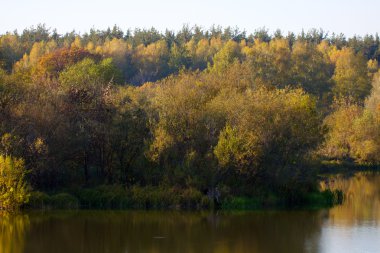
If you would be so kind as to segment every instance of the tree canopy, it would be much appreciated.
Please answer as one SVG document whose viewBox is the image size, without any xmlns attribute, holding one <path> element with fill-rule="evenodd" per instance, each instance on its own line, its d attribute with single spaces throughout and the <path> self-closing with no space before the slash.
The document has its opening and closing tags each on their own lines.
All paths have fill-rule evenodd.
<svg viewBox="0 0 380 253">
<path fill-rule="evenodd" d="M 279 31 L 272 35 L 264 29 L 249 35 L 236 29 L 213 27 L 209 30 L 185 26 L 181 31 L 160 33 L 156 29 L 124 31 L 117 27 L 103 31 L 93 29 L 83 35 L 72 33 L 61 35 L 42 26 L 17 33 L 0 34 L 0 165 L 3 171 L 14 171 L 23 182 L 8 181 L 9 172 L 2 172 L 0 179 L 1 196 L 8 196 L 11 188 L 25 196 L 27 184 L 37 190 L 48 191 L 113 184 L 133 189 L 137 186 L 169 186 L 178 189 L 196 190 L 205 194 L 209 190 L 219 187 L 226 192 L 249 195 L 255 192 L 290 192 L 300 189 L 306 192 L 316 188 L 315 169 L 325 161 L 343 161 L 363 165 L 376 165 L 380 162 L 379 79 L 380 42 L 377 36 L 347 38 L 313 30 L 307 33 L 282 35 Z M 12 202 L 21 203 L 26 199 L 11 195 Z M 5 200 L 0 200 L 0 207 L 8 205 Z"/>
</svg>

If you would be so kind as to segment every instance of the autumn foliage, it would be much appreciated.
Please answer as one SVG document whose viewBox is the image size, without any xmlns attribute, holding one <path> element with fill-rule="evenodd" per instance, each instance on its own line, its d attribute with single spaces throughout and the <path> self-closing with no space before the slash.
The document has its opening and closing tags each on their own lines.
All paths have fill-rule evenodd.
<svg viewBox="0 0 380 253">
<path fill-rule="evenodd" d="M 312 30 L 308 33 L 282 35 L 279 31 L 272 35 L 265 30 L 259 30 L 250 35 L 236 30 L 214 27 L 206 31 L 198 27 L 190 28 L 185 26 L 181 31 L 161 33 L 154 29 L 123 32 L 119 29 L 100 31 L 92 30 L 82 36 L 74 33 L 63 35 L 51 33 L 43 27 L 25 33 L 0 35 L 0 61 L 3 67 L 0 71 L 0 153 L 10 165 L 8 156 L 17 157 L 14 164 L 22 164 L 30 172 L 24 176 L 34 189 L 41 191 L 95 187 L 106 184 L 132 189 L 136 187 L 159 187 L 180 192 L 206 193 L 218 187 L 225 195 L 248 196 L 264 193 L 286 196 L 293 200 L 296 193 L 303 196 L 317 189 L 316 176 L 318 169 L 328 163 L 374 166 L 379 165 L 380 137 L 380 78 L 378 62 L 380 58 L 380 43 L 378 37 L 369 35 L 364 38 L 347 38 L 333 35 L 329 36 L 322 31 Z"/>
</svg>

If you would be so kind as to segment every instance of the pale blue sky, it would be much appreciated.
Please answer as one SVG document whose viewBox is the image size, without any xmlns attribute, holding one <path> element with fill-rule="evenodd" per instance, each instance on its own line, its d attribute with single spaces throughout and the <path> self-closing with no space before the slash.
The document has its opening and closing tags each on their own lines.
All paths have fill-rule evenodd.
<svg viewBox="0 0 380 253">
<path fill-rule="evenodd" d="M 177 31 L 183 24 L 198 25 L 208 29 L 213 24 L 217 25 L 237 27 L 250 33 L 258 28 L 265 27 L 273 32 L 278 28 L 285 32 L 292 31 L 297 33 L 303 29 L 322 28 L 326 31 L 345 34 L 346 36 L 380 33 L 380 0 L 250 0 L 186 0 L 163 0 L 159 1 L 147 0 L 132 1 L 112 0 L 63 0 L 59 1 L 49 0 L 0 0 L 1 4 L 0 25 L 0 33 L 17 29 L 21 32 L 24 28 L 44 22 L 48 27 L 57 28 L 59 33 L 75 30 L 82 33 L 87 31 L 91 28 L 104 29 L 115 24 L 125 30 L 129 28 L 149 28 L 153 26 L 162 32 L 166 28 Z"/>
</svg>

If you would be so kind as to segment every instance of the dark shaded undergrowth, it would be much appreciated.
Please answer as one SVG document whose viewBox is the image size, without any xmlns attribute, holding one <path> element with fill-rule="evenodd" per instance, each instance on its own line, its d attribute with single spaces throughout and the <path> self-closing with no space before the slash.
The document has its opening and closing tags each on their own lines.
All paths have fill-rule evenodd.
<svg viewBox="0 0 380 253">
<path fill-rule="evenodd" d="M 321 192 L 317 191 L 309 193 L 290 196 L 281 196 L 273 194 L 268 194 L 260 196 L 235 196 L 231 195 L 221 196 L 220 199 L 215 199 L 193 188 L 183 189 L 155 187 L 141 187 L 135 186 L 127 189 L 119 185 L 109 186 L 105 185 L 94 188 L 91 188 L 54 193 L 32 192 L 29 202 L 25 207 L 27 209 L 107 209 L 117 210 L 128 209 L 153 210 L 205 210 L 209 209 L 236 210 L 279 209 L 308 208 L 323 208 L 330 207 L 337 204 L 341 204 L 343 200 L 343 195 L 341 191 L 334 191 L 326 190 Z"/>
</svg>

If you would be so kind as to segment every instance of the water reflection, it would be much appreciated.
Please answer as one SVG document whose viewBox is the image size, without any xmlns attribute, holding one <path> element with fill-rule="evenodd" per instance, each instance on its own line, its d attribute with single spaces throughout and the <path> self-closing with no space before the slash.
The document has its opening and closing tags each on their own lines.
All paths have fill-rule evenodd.
<svg viewBox="0 0 380 253">
<path fill-rule="evenodd" d="M 345 252 L 349 253 L 364 252 L 373 253 L 380 252 L 380 227 L 379 223 L 380 219 L 380 174 L 373 172 L 361 172 L 354 175 L 343 175 L 333 176 L 326 182 L 322 182 L 322 188 L 339 189 L 344 192 L 344 204 L 333 208 L 328 211 L 328 218 L 323 225 L 319 244 L 320 252 L 326 253 Z"/>
<path fill-rule="evenodd" d="M 354 175 L 341 175 L 331 176 L 327 182 L 321 182 L 321 188 L 339 189 L 344 192 L 344 204 L 333 208 L 329 210 L 329 222 L 332 224 L 349 226 L 358 225 L 367 225 L 371 223 L 376 226 L 379 224 L 380 218 L 380 173 L 372 172 L 361 172 Z"/>
<path fill-rule="evenodd" d="M 343 252 L 380 252 L 379 206 L 380 202 L 380 175 L 362 173 L 351 177 L 338 176 L 330 179 L 329 187 L 339 188 L 345 191 L 347 196 L 345 204 L 328 210 L 310 211 L 268 211 L 237 213 L 216 213 L 167 212 L 103 211 L 39 212 L 10 216 L 0 216 L 0 253 L 27 252 L 27 253 L 68 252 L 94 253 L 107 252 L 113 253 L 142 252 L 152 253 L 161 252 L 170 253 L 174 252 L 193 253 L 211 252 L 220 253 L 236 252 L 241 253 L 275 253 L 280 252 L 299 253 L 303 252 L 318 253 Z"/>
<path fill-rule="evenodd" d="M 78 212 L 67 212 L 31 213 L 26 216 L 18 217 L 22 220 L 1 220 L 2 227 L 6 229 L 1 232 L 1 252 L 26 252 L 30 253 L 57 252 L 151 252 L 216 252 L 221 253 L 226 252 L 294 252 L 305 252 L 305 246 L 308 241 L 310 245 L 317 245 L 314 241 L 318 239 L 323 218 L 320 212 L 261 212 L 226 214 L 198 213 L 163 212 L 94 212 L 80 211 Z M 16 224 L 11 222 L 23 224 L 17 234 L 10 228 Z M 313 246 L 308 252 L 318 252 Z"/>
<path fill-rule="evenodd" d="M 15 215 L 10 215 L 6 213 L 0 213 L 0 253 L 19 253 L 24 252 L 25 239 L 25 235 L 27 231 L 30 227 L 29 216 L 27 215 L 23 215 L 19 214 Z"/>
</svg>

